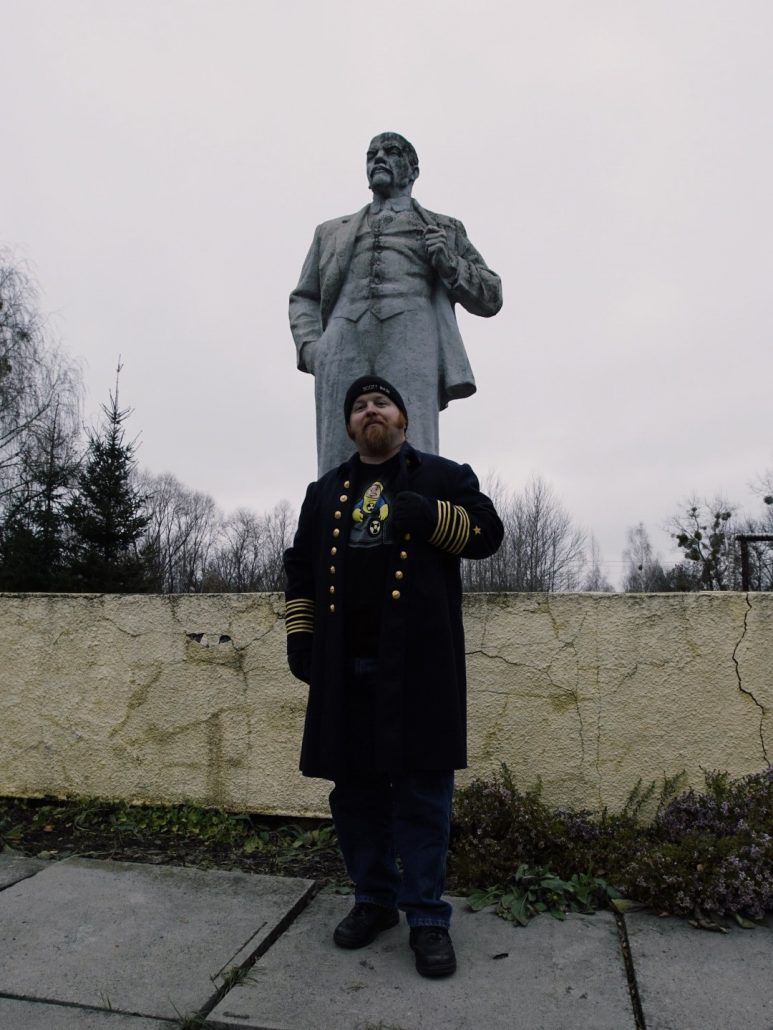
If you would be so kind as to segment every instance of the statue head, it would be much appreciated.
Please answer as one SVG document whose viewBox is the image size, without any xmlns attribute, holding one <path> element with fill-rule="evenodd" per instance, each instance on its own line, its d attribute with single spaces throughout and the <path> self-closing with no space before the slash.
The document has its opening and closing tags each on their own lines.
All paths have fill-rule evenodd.
<svg viewBox="0 0 773 1030">
<path fill-rule="evenodd" d="M 411 194 L 413 184 L 419 175 L 419 165 L 417 153 L 411 143 L 399 134 L 391 132 L 383 132 L 374 137 L 369 146 L 366 157 L 366 171 L 370 187 L 373 192 L 385 197 L 391 197 Z"/>
</svg>

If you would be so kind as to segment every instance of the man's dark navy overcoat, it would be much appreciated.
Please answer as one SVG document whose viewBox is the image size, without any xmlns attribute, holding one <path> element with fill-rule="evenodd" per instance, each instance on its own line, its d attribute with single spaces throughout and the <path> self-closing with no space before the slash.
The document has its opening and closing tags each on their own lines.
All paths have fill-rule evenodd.
<svg viewBox="0 0 773 1030">
<path fill-rule="evenodd" d="M 407 442 L 402 448 L 395 492 L 414 491 L 432 500 L 438 519 L 428 541 L 409 533 L 390 545 L 381 626 L 376 747 L 373 756 L 373 771 L 447 770 L 466 766 L 466 680 L 459 558 L 484 558 L 497 551 L 504 531 L 491 500 L 482 493 L 472 469 L 435 455 L 417 452 Z M 346 659 L 344 621 L 345 604 L 357 601 L 346 596 L 346 549 L 359 459 L 355 456 L 308 487 L 293 546 L 286 551 L 288 652 L 311 651 L 311 676 L 300 767 L 304 775 L 334 779 L 345 773 L 345 705 Z"/>
</svg>

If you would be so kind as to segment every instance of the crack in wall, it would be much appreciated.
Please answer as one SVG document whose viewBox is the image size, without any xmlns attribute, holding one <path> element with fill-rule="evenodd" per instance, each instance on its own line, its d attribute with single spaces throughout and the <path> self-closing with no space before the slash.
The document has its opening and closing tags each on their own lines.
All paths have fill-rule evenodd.
<svg viewBox="0 0 773 1030">
<path fill-rule="evenodd" d="M 760 741 L 763 757 L 766 763 L 770 764 L 765 743 L 764 730 L 764 721 L 766 714 L 766 709 L 757 699 L 751 690 L 745 687 L 742 680 L 740 664 L 737 654 L 746 637 L 748 629 L 748 617 L 753 609 L 749 595 L 745 593 L 745 599 L 747 607 L 744 616 L 742 633 L 733 650 L 732 657 L 735 668 L 739 691 L 748 696 L 760 711 L 759 731 Z"/>
<path fill-rule="evenodd" d="M 496 718 L 492 719 L 482 741 L 482 751 L 489 759 L 493 753 L 499 751 L 501 740 L 501 729 L 504 724 L 510 702 L 511 694 L 502 691 L 499 696 L 503 696 L 504 700 Z"/>
<path fill-rule="evenodd" d="M 126 628 L 119 623 L 114 617 L 103 612 L 99 622 L 106 623 L 121 634 L 127 636 L 131 639 L 137 639 L 147 634 L 145 630 L 133 631 Z"/>
<path fill-rule="evenodd" d="M 554 680 L 550 672 L 550 667 L 547 668 L 546 673 L 549 684 L 558 692 L 569 700 L 576 713 L 578 722 L 580 746 L 580 764 L 583 765 L 585 758 L 585 746 L 584 725 L 580 707 L 579 692 L 579 672 L 577 672 L 576 681 L 576 686 L 573 688 L 563 687 Z"/>
<path fill-rule="evenodd" d="M 547 675 L 551 664 L 545 665 L 536 665 L 520 660 L 511 659 L 501 654 L 494 654 L 479 648 L 464 651 L 466 657 L 482 656 L 492 661 L 499 661 L 511 667 L 521 669 L 541 675 Z M 498 693 L 511 693 L 511 690 L 499 691 L 483 686 L 479 686 L 476 688 L 479 692 Z"/>
<path fill-rule="evenodd" d="M 523 662 L 510 659 L 500 654 L 492 654 L 480 648 L 465 651 L 466 657 L 481 656 L 494 661 L 500 661 L 509 666 L 521 668 L 528 668 L 545 676 L 549 685 L 563 698 L 569 701 L 577 716 L 578 732 L 580 748 L 580 766 L 584 766 L 586 753 L 585 729 L 580 702 L 580 687 L 579 659 L 576 647 L 576 641 L 580 636 L 586 620 L 586 616 L 582 617 L 580 624 L 573 636 L 567 640 L 561 640 L 559 628 L 547 602 L 546 607 L 550 616 L 553 629 L 559 647 L 547 665 L 542 667 L 527 666 Z M 563 686 L 554 679 L 551 670 L 558 656 L 567 650 L 571 650 L 574 661 L 574 677 L 575 683 L 573 688 Z M 507 690 L 497 691 L 487 688 L 484 693 L 503 695 L 508 696 L 511 692 Z"/>
<path fill-rule="evenodd" d="M 483 611 L 483 625 L 481 633 L 481 646 L 485 646 L 488 631 L 491 609 L 489 605 L 485 603 Z"/>
<path fill-rule="evenodd" d="M 206 720 L 206 743 L 207 751 L 206 774 L 206 785 L 208 793 L 212 796 L 219 799 L 228 795 L 225 789 L 223 762 L 224 732 L 220 712 L 213 712 Z"/>
<path fill-rule="evenodd" d="M 500 661 L 507 665 L 514 667 L 519 667 L 523 665 L 523 663 L 510 659 L 500 654 L 493 654 L 480 648 L 465 651 L 466 657 L 481 656 L 494 661 Z"/>
<path fill-rule="evenodd" d="M 550 600 L 548 597 L 546 605 L 557 640 L 560 645 L 558 655 L 567 650 L 572 652 L 574 667 L 574 688 L 561 687 L 554 679 L 551 673 L 551 669 L 557 659 L 555 655 L 551 661 L 546 671 L 549 683 L 557 690 L 571 698 L 577 718 L 580 747 L 580 767 L 584 766 L 586 749 L 585 740 L 585 730 L 580 703 L 580 663 L 576 645 L 577 640 L 581 637 L 588 615 L 582 615 L 579 624 L 571 637 L 565 641 L 561 638 L 560 629 L 552 611 Z"/>
<path fill-rule="evenodd" d="M 164 666 L 155 669 L 147 680 L 140 684 L 132 693 L 126 703 L 124 714 L 121 720 L 113 726 L 108 735 L 109 740 L 114 738 L 122 732 L 139 708 L 146 704 L 153 688 L 160 680 L 164 672 Z"/>
</svg>

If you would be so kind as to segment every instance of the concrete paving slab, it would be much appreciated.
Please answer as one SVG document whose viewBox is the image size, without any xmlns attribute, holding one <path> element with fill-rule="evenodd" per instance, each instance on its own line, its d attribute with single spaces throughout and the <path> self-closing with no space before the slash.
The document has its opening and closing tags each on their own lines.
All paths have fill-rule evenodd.
<svg viewBox="0 0 773 1030">
<path fill-rule="evenodd" d="M 634 969 L 647 1030 L 727 1030 L 732 1027 L 747 1030 L 773 1030 L 773 930 L 769 926 L 750 930 L 733 929 L 728 935 L 697 930 L 678 918 L 660 918 L 649 912 L 626 914 L 626 924 Z"/>
<path fill-rule="evenodd" d="M 38 873 L 50 863 L 41 860 L 21 855 L 11 855 L 3 852 L 0 856 L 0 891 L 11 885 Z"/>
<path fill-rule="evenodd" d="M 172 1030 L 176 1024 L 165 1020 L 161 1021 L 157 1020 L 46 1003 L 0 998 L 0 1026 L 8 1030 Z"/>
<path fill-rule="evenodd" d="M 200 1009 L 214 995 L 223 971 L 246 960 L 287 915 L 305 902 L 313 881 L 229 872 L 76 859 L 59 862 L 0 893 L 0 993 L 23 998 L 58 1001 L 168 1019 Z"/>
<path fill-rule="evenodd" d="M 382 934 L 371 946 L 351 952 L 336 948 L 331 938 L 333 928 L 351 906 L 351 899 L 319 895 L 253 967 L 247 980 L 226 995 L 208 1017 L 216 1027 L 269 1030 L 353 1030 L 368 1026 L 409 1030 L 511 1030 L 515 1027 L 544 1030 L 633 1030 L 634 1022 L 614 918 L 607 912 L 590 917 L 573 915 L 563 923 L 544 916 L 519 930 L 489 912 L 466 912 L 464 900 L 451 899 L 455 910 L 452 933 L 460 969 L 452 978 L 431 981 L 416 974 L 405 922 Z"/>
</svg>

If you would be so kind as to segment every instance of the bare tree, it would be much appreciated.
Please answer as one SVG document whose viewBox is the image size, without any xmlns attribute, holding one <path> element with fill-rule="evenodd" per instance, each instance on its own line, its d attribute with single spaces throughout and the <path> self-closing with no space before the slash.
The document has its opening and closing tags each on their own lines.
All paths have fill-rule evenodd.
<svg viewBox="0 0 773 1030">
<path fill-rule="evenodd" d="M 693 576 L 698 590 L 730 590 L 738 588 L 740 581 L 740 570 L 735 545 L 735 534 L 742 530 L 735 517 L 735 509 L 723 498 L 719 497 L 710 502 L 692 498 L 671 521 L 672 535 L 683 552 L 686 566 L 691 566 L 694 570 Z"/>
<path fill-rule="evenodd" d="M 169 473 L 156 475 L 144 470 L 138 477 L 138 486 L 147 497 L 146 506 L 150 519 L 146 532 L 146 542 L 152 547 L 157 575 L 157 590 L 166 593 L 199 592 L 203 590 L 205 571 L 219 534 L 222 518 L 213 500 L 209 495 L 195 491 L 185 486 Z"/>
<path fill-rule="evenodd" d="M 495 554 L 484 560 L 462 560 L 461 567 L 462 582 L 464 591 L 485 592 L 494 592 L 508 589 L 508 561 L 513 497 L 497 474 L 489 474 L 481 484 L 482 489 L 491 499 L 505 527 L 505 536 L 499 549 Z"/>
<path fill-rule="evenodd" d="M 604 573 L 602 567 L 601 552 L 595 536 L 591 533 L 589 544 L 589 554 L 588 565 L 585 572 L 581 589 L 585 592 L 614 592 L 614 588 Z"/>
<path fill-rule="evenodd" d="M 238 509 L 222 523 L 217 543 L 210 555 L 205 574 L 205 587 L 208 592 L 250 592 L 260 590 L 263 555 L 263 532 L 258 515 L 247 509 Z"/>
<path fill-rule="evenodd" d="M 571 518 L 546 482 L 539 477 L 532 478 L 521 493 L 509 493 L 496 476 L 484 483 L 484 490 L 492 498 L 503 522 L 505 533 L 502 545 L 496 555 L 482 561 L 464 562 L 462 572 L 464 589 L 472 591 L 566 591 L 578 589 L 584 563 L 585 533 L 573 525 Z"/>
<path fill-rule="evenodd" d="M 623 560 L 626 565 L 622 591 L 633 593 L 662 592 L 674 589 L 670 584 L 668 575 L 662 565 L 659 555 L 655 554 L 647 531 L 642 522 L 627 530 L 627 545 L 623 552 Z"/>
<path fill-rule="evenodd" d="M 204 589 L 211 591 L 248 592 L 277 591 L 284 589 L 284 575 L 283 554 L 291 542 L 296 520 L 288 503 L 282 501 L 272 511 L 259 515 L 246 509 L 236 510 L 223 524 L 217 545 L 213 550 L 206 572 Z"/>
<path fill-rule="evenodd" d="M 138 478 L 138 486 L 147 497 L 147 509 L 151 519 L 145 538 L 153 553 L 157 574 L 157 591 L 167 593 L 206 592 L 257 592 L 282 590 L 284 586 L 283 554 L 291 542 L 295 527 L 295 518 L 288 502 L 282 501 L 266 514 L 257 514 L 247 509 L 239 509 L 225 519 L 209 495 L 189 489 L 170 474 L 154 475 L 146 470 Z"/>
<path fill-rule="evenodd" d="M 279 591 L 285 589 L 284 552 L 291 545 L 295 532 L 297 520 L 294 512 L 287 500 L 283 500 L 264 516 L 264 522 L 266 543 L 264 565 L 264 591 Z"/>
<path fill-rule="evenodd" d="M 78 368 L 59 350 L 46 341 L 38 305 L 38 294 L 31 277 L 16 263 L 9 251 L 0 251 L 0 500 L 6 505 L 11 494 L 19 487 L 27 454 L 35 445 L 35 434 L 40 432 L 46 416 L 55 408 L 59 432 L 69 429 L 74 439 L 78 432 L 80 397 L 80 374 Z"/>
<path fill-rule="evenodd" d="M 667 573 L 668 589 L 694 591 L 739 590 L 743 588 L 741 549 L 739 535 L 764 537 L 773 534 L 773 469 L 758 478 L 753 488 L 765 506 L 761 518 L 738 513 L 736 506 L 720 495 L 713 499 L 691 498 L 668 523 L 672 535 L 683 554 L 683 560 Z M 767 591 L 773 589 L 773 546 L 768 540 L 746 540 L 750 589 Z"/>
<path fill-rule="evenodd" d="M 760 496 L 764 504 L 768 506 L 768 510 L 766 516 L 766 520 L 773 528 L 773 467 L 758 478 L 757 483 L 753 486 L 754 492 Z"/>
</svg>

